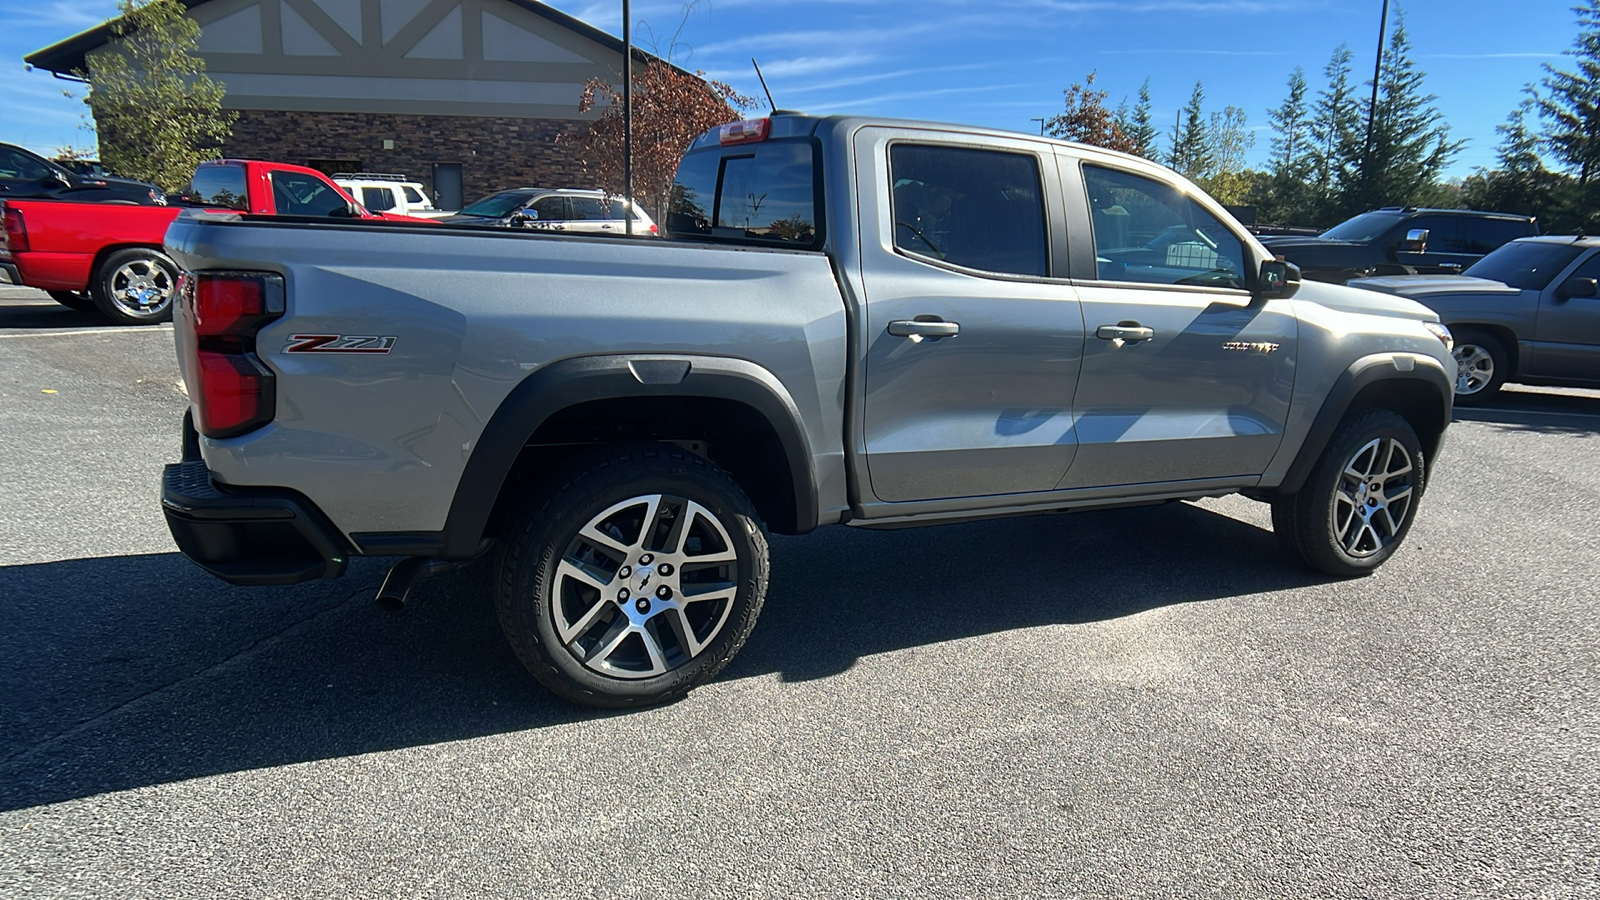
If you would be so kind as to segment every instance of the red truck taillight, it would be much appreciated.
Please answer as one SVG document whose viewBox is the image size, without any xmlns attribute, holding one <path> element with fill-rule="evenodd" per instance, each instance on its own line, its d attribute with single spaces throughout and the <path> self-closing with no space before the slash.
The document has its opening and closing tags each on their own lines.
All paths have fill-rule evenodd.
<svg viewBox="0 0 1600 900">
<path fill-rule="evenodd" d="M 5 245 L 11 252 L 27 252 L 30 248 L 25 222 L 21 211 L 13 208 L 7 207 L 4 211 L 4 223 Z"/>
<path fill-rule="evenodd" d="M 251 272 L 203 272 L 186 275 L 181 286 L 184 326 L 190 330 L 191 356 L 187 367 L 188 385 L 196 407 L 196 428 L 204 435 L 216 438 L 238 435 L 268 423 L 275 415 L 275 377 L 256 354 L 255 335 L 262 327 L 284 314 L 284 282 L 278 274 Z"/>
</svg>

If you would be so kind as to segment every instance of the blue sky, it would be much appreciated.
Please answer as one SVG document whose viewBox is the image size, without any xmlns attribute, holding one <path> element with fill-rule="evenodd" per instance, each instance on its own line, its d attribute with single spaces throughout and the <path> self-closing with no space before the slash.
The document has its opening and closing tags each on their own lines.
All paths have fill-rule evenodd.
<svg viewBox="0 0 1600 900">
<path fill-rule="evenodd" d="M 1264 160 L 1269 140 L 1266 111 L 1282 102 L 1290 71 L 1304 66 L 1314 92 L 1323 85 L 1321 71 L 1337 44 L 1350 44 L 1361 81 L 1371 74 L 1381 0 L 1312 3 L 1299 0 L 840 0 L 714 0 L 699 5 L 683 25 L 674 62 L 730 82 L 743 93 L 762 96 L 748 59 L 757 57 L 779 106 L 814 113 L 848 112 L 957 122 L 1026 131 L 1039 127 L 1030 119 L 1060 112 L 1062 89 L 1095 69 L 1112 106 L 1150 79 L 1156 121 L 1168 127 L 1197 80 L 1203 81 L 1209 110 L 1229 104 L 1243 108 L 1258 136 L 1251 162 Z M 1390 5 L 1404 10 L 1416 60 L 1455 136 L 1469 140 L 1450 174 L 1463 175 L 1494 160 L 1495 127 L 1519 101 L 1522 85 L 1540 79 L 1542 62 L 1560 64 L 1576 33 L 1570 0 L 1414 0 Z M 66 84 L 42 72 L 25 72 L 21 56 L 102 22 L 116 7 L 115 0 L 0 0 L 0 139 L 44 151 L 91 140 L 80 127 L 81 105 L 60 95 Z M 662 50 L 683 19 L 683 3 L 637 0 L 632 4 L 636 42 Z M 620 1 L 558 0 L 550 5 L 617 35 L 621 30 Z"/>
</svg>

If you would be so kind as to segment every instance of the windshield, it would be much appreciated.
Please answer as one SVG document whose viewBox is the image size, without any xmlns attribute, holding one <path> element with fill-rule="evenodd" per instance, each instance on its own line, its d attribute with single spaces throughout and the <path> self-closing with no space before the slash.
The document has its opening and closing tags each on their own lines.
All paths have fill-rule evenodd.
<svg viewBox="0 0 1600 900">
<path fill-rule="evenodd" d="M 1403 217 L 1398 214 L 1370 212 L 1359 215 L 1344 222 L 1323 233 L 1319 236 L 1326 239 L 1361 243 L 1370 242 L 1383 234 Z"/>
<path fill-rule="evenodd" d="M 1465 275 L 1501 282 L 1511 287 L 1524 290 L 1543 290 L 1586 249 L 1572 244 L 1528 241 L 1513 241 L 1490 253 L 1463 271 Z"/>
<path fill-rule="evenodd" d="M 459 214 L 492 218 L 502 218 L 523 207 L 530 199 L 528 193 L 509 191 L 488 196 L 462 209 Z"/>
</svg>

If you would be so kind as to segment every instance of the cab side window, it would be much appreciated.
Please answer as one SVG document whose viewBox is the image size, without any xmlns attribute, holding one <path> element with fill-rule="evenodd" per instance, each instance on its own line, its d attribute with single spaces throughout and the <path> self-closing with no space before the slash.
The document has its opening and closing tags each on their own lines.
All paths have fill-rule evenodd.
<svg viewBox="0 0 1600 900">
<path fill-rule="evenodd" d="M 273 172 L 270 176 L 277 213 L 281 215 L 326 216 L 348 208 L 347 200 L 327 183 L 313 176 L 295 172 Z"/>
<path fill-rule="evenodd" d="M 391 210 L 396 206 L 394 194 L 388 187 L 362 187 L 361 192 L 362 205 L 372 212 L 379 212 Z"/>
<path fill-rule="evenodd" d="M 574 197 L 569 200 L 572 207 L 572 218 L 576 220 L 604 220 L 612 217 L 608 215 L 607 207 L 598 198 L 580 197 Z"/>
<path fill-rule="evenodd" d="M 31 180 L 41 180 L 50 174 L 48 167 L 27 155 L 13 150 L 0 148 L 0 178 Z"/>
<path fill-rule="evenodd" d="M 537 214 L 538 220 L 542 222 L 567 220 L 569 218 L 566 207 L 565 199 L 557 196 L 547 196 L 538 199 L 526 208 Z"/>
<path fill-rule="evenodd" d="M 1046 223 L 1038 160 L 1031 154 L 940 146 L 897 144 L 890 147 L 890 172 L 894 225 L 894 245 L 906 254 L 988 272 L 1039 277 L 1048 275 Z"/>
<path fill-rule="evenodd" d="M 1084 165 L 1083 171 L 1090 207 L 1099 280 L 1246 290 L 1244 243 L 1224 223 L 1177 188 L 1151 178 L 1093 165 Z"/>
</svg>

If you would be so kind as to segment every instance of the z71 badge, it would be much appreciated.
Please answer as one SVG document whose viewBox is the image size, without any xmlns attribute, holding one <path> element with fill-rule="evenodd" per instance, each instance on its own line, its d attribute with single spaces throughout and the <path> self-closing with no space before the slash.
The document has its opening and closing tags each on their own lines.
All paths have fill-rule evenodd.
<svg viewBox="0 0 1600 900">
<path fill-rule="evenodd" d="M 372 353 L 385 354 L 390 352 L 396 341 L 396 336 L 373 336 L 318 334 L 293 334 L 288 337 L 289 344 L 284 348 L 284 353 Z"/>
</svg>

